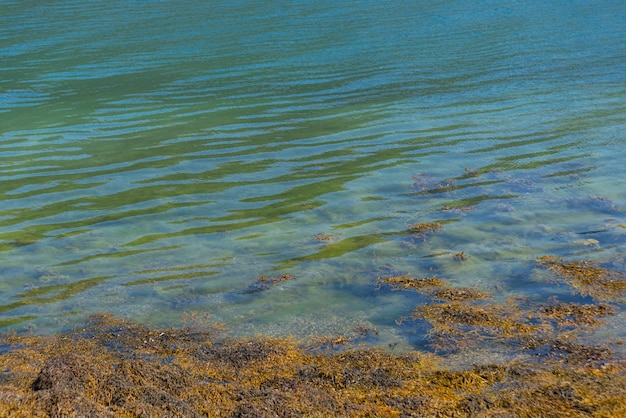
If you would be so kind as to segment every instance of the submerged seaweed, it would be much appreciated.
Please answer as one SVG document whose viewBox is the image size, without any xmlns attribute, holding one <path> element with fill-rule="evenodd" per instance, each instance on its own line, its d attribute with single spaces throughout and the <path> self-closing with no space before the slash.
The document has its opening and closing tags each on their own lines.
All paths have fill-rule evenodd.
<svg viewBox="0 0 626 418">
<path fill-rule="evenodd" d="M 442 289 L 438 289 L 433 292 L 433 295 L 438 299 L 453 301 L 478 300 L 491 298 L 490 294 L 483 292 L 470 288 L 444 288 Z"/>
<path fill-rule="evenodd" d="M 413 319 L 419 319 L 427 321 L 431 326 L 429 333 L 434 349 L 443 351 L 454 352 L 486 341 L 493 342 L 505 342 L 517 337 L 535 332 L 538 327 L 520 319 L 517 310 L 497 305 L 473 305 L 462 303 L 447 303 L 426 304 L 417 307 L 413 314 Z"/>
<path fill-rule="evenodd" d="M 246 293 L 245 294 L 258 292 L 270 289 L 283 282 L 286 281 L 295 279 L 295 276 L 287 273 L 281 276 L 276 277 L 272 277 L 262 276 L 259 278 L 242 293 Z"/>
<path fill-rule="evenodd" d="M 428 234 L 442 230 L 443 226 L 441 222 L 428 222 L 424 223 L 419 223 L 407 225 L 410 231 L 416 238 L 424 240 L 427 238 Z"/>
<path fill-rule="evenodd" d="M 583 337 L 617 313 L 617 307 L 606 303 L 586 304 L 559 301 L 554 297 L 549 298 L 546 304 L 533 303 L 526 297 L 511 297 L 503 303 L 493 302 L 490 294 L 476 289 L 450 286 L 445 281 L 434 278 L 414 278 L 406 276 L 392 276 L 378 279 L 378 289 L 387 285 L 393 290 L 416 290 L 430 299 L 429 303 L 418 305 L 409 318 L 401 317 L 395 322 L 399 325 L 406 325 L 407 320 L 428 325 L 426 337 L 432 350 L 445 355 L 477 350 L 499 350 L 518 355 L 532 355 L 565 363 L 596 367 L 620 361 L 623 350 L 619 341 L 611 346 L 588 345 Z M 597 267 L 590 262 L 564 263 L 554 257 L 541 257 L 540 262 L 549 269 L 569 278 L 580 287 L 585 285 L 593 290 L 595 295 L 601 294 L 605 299 L 608 295 L 599 291 L 621 289 L 621 273 Z"/>
<path fill-rule="evenodd" d="M 339 352 L 311 353 L 292 340 L 264 338 L 228 339 L 215 333 L 216 328 L 207 323 L 207 332 L 195 328 L 171 329 L 154 329 L 107 315 L 93 316 L 82 329 L 52 337 L 5 336 L 1 344 L 15 347 L 0 354 L 3 373 L 0 380 L 0 416 L 185 416 L 244 417 L 305 416 L 317 417 L 490 416 L 624 416 L 626 412 L 626 368 L 623 361 L 587 363 L 560 361 L 490 363 L 455 371 L 445 368 L 440 357 L 417 351 L 393 353 L 379 349 L 354 348 Z M 453 304 L 425 308 L 420 314 L 431 319 L 438 317 L 472 326 L 503 326 L 526 332 L 526 328 L 497 317 L 499 310 L 486 307 L 472 311 Z M 561 357 L 606 356 L 600 349 L 553 340 L 554 349 Z"/>
<path fill-rule="evenodd" d="M 575 261 L 567 262 L 555 256 L 543 256 L 538 259 L 539 266 L 543 267 L 555 273 L 561 277 L 569 281 L 572 287 L 578 291 L 583 296 L 590 296 L 596 299 L 611 301 L 625 300 L 626 296 L 626 278 L 622 272 L 609 269 L 598 266 L 595 262 L 588 260 Z"/>
<path fill-rule="evenodd" d="M 539 265 L 567 280 L 580 293 L 601 300 L 597 303 L 562 302 L 553 297 L 545 303 L 533 302 L 527 297 L 513 297 L 501 302 L 484 290 L 451 286 L 448 279 L 402 275 L 391 269 L 375 281 L 376 288 L 417 292 L 424 303 L 415 307 L 410 317 L 399 321 L 424 327 L 428 345 L 391 351 L 365 346 L 379 331 L 363 325 L 352 329 L 352 333 L 310 337 L 306 341 L 270 337 L 225 338 L 223 324 L 213 324 L 208 317 L 190 313 L 185 327 L 158 329 L 105 314 L 92 315 L 84 326 L 64 334 L 48 337 L 5 335 L 0 341 L 0 416 L 177 416 L 254 417 L 299 416 L 325 417 L 484 416 L 607 416 L 626 416 L 626 368 L 623 340 L 601 341 L 590 338 L 592 331 L 618 312 L 619 304 L 626 289 L 623 275 L 588 261 L 568 262 L 549 256 L 540 258 Z M 251 291 L 266 290 L 295 277 L 288 274 L 276 277 L 260 277 L 251 287 Z M 460 368 L 451 358 L 479 353 L 507 352 L 503 357 L 480 356 Z"/>
<path fill-rule="evenodd" d="M 604 304 L 592 305 L 589 304 L 583 305 L 572 303 L 566 303 L 558 302 L 542 307 L 542 313 L 547 317 L 552 318 L 561 326 L 579 326 L 583 325 L 594 326 L 600 324 L 603 318 L 615 314 L 615 310 L 612 306 Z"/>
<path fill-rule="evenodd" d="M 393 276 L 382 278 L 378 278 L 377 283 L 379 288 L 383 285 L 387 285 L 391 287 L 392 290 L 407 289 L 423 290 L 434 287 L 444 286 L 444 282 L 442 280 L 435 277 L 431 277 L 413 278 L 409 276 L 401 276 Z"/>
</svg>

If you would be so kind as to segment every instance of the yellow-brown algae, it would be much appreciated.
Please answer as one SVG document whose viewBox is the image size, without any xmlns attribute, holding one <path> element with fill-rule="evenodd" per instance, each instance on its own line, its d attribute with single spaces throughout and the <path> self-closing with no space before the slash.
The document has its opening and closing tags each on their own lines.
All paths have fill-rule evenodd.
<svg viewBox="0 0 626 418">
<path fill-rule="evenodd" d="M 47 337 L 5 335 L 0 341 L 0 417 L 23 416 L 61 417 L 66 416 L 102 416 L 269 417 L 294 415 L 315 417 L 492 416 L 545 417 L 571 416 L 626 417 L 626 368 L 623 360 L 586 364 L 564 361 L 487 363 L 454 370 L 445 367 L 441 357 L 416 350 L 398 354 L 375 348 L 347 348 L 343 351 L 312 353 L 290 340 L 263 337 L 231 339 L 221 337 L 209 323 L 206 331 L 203 327 L 154 329 L 107 315 L 91 317 L 85 326 L 73 332 Z M 420 312 L 426 319 L 446 318 L 472 326 L 520 328 L 514 332 L 525 332 L 524 327 L 509 319 L 498 319 L 499 310 L 488 306 L 471 308 L 446 304 L 432 306 Z M 567 359 L 582 352 L 595 356 L 593 349 L 563 342 L 561 353 Z"/>
<path fill-rule="evenodd" d="M 543 256 L 538 259 L 539 266 L 543 267 L 553 272 L 559 276 L 569 281 L 570 285 L 575 289 L 583 296 L 589 296 L 601 300 L 619 300 L 623 301 L 626 296 L 626 282 L 624 273 L 600 267 L 594 262 L 589 260 L 573 261 L 567 262 L 555 256 Z"/>
<path fill-rule="evenodd" d="M 415 278 L 408 276 L 398 275 L 400 276 L 393 276 L 381 278 L 378 279 L 378 286 L 386 285 L 390 286 L 392 290 L 411 289 L 422 290 L 422 289 L 440 286 L 444 286 L 444 282 L 442 280 L 435 277 L 429 277 Z"/>
</svg>

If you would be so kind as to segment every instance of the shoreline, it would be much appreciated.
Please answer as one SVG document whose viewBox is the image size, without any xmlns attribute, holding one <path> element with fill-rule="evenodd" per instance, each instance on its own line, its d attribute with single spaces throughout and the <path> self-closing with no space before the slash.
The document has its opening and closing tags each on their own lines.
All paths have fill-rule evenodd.
<svg viewBox="0 0 626 418">
<path fill-rule="evenodd" d="M 553 298 L 541 305 L 520 297 L 500 303 L 494 302 L 491 295 L 473 288 L 453 287 L 434 277 L 391 276 L 379 278 L 377 286 L 393 291 L 422 293 L 430 300 L 396 322 L 427 324 L 428 346 L 406 350 L 368 345 L 378 331 L 358 326 L 351 334 L 312 337 L 307 341 L 258 335 L 253 337 L 229 337 L 226 325 L 212 322 L 202 315 L 189 315 L 186 326 L 175 328 L 151 327 L 106 313 L 92 314 L 84 325 L 68 332 L 44 336 L 10 333 L 0 334 L 0 417 L 19 416 L 158 416 L 265 417 L 285 416 L 390 417 L 433 416 L 447 417 L 626 416 L 626 341 L 616 337 L 596 338 L 595 332 L 620 310 L 626 293 L 626 281 L 622 273 L 601 267 L 590 261 L 566 261 L 549 255 L 538 259 L 538 264 L 594 303 L 563 302 Z M 282 279 L 262 278 L 261 284 L 271 287 Z"/>
<path fill-rule="evenodd" d="M 20 336 L 5 334 L 0 341 L 0 363 L 2 367 L 0 397 L 0 416 L 208 416 L 231 417 L 318 416 L 408 417 L 413 416 L 622 416 L 626 415 L 626 361 L 606 347 L 577 345 L 564 340 L 545 356 L 536 356 L 535 361 L 478 364 L 455 370 L 444 365 L 445 356 L 416 350 L 400 353 L 382 349 L 353 346 L 347 341 L 329 339 L 314 346 L 303 347 L 293 340 L 263 337 L 231 339 L 223 336 L 221 327 L 208 324 L 179 328 L 155 329 L 106 314 L 91 315 L 85 326 L 71 332 L 49 336 Z"/>
</svg>

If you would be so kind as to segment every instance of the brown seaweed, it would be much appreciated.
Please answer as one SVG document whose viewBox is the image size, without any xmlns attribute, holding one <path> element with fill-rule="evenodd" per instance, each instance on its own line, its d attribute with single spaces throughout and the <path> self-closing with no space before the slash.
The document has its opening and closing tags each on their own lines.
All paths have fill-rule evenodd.
<svg viewBox="0 0 626 418">
<path fill-rule="evenodd" d="M 568 262 L 554 256 L 543 256 L 538 259 L 538 265 L 553 272 L 559 276 L 569 281 L 570 285 L 575 289 L 583 296 L 590 296 L 596 299 L 610 301 L 624 300 L 626 296 L 626 278 L 622 272 L 609 269 L 598 266 L 595 262 L 588 260 L 572 261 Z"/>
<path fill-rule="evenodd" d="M 379 277 L 377 281 L 378 287 L 379 288 L 383 285 L 389 286 L 392 290 L 409 289 L 421 290 L 439 286 L 444 286 L 444 282 L 442 280 L 435 277 L 427 277 L 415 278 L 408 276 L 399 275 L 397 276 L 393 276 L 381 278 Z"/>
<path fill-rule="evenodd" d="M 85 326 L 72 332 L 49 337 L 5 335 L 0 343 L 7 348 L 0 353 L 0 417 L 21 416 L 63 417 L 68 416 L 178 416 L 251 417 L 306 416 L 316 417 L 503 416 L 533 417 L 590 416 L 626 416 L 626 368 L 623 360 L 587 363 L 559 361 L 493 363 L 452 370 L 445 367 L 438 356 L 418 351 L 396 353 L 374 348 L 352 348 L 339 352 L 311 353 L 292 340 L 261 337 L 240 339 L 224 338 L 207 323 L 207 333 L 195 328 L 155 329 L 106 315 L 91 317 Z M 432 305 L 420 313 L 427 318 L 446 317 L 472 326 L 509 328 L 512 334 L 528 331 L 525 327 L 505 319 L 498 319 L 499 309 L 487 306 L 469 309 L 454 305 Z M 601 350 L 554 340 L 562 356 L 606 356 Z"/>
<path fill-rule="evenodd" d="M 280 276 L 275 277 L 261 276 L 251 285 L 242 293 L 246 293 L 244 294 L 254 293 L 270 289 L 281 283 L 286 281 L 295 279 L 295 276 L 287 273 Z"/>
</svg>

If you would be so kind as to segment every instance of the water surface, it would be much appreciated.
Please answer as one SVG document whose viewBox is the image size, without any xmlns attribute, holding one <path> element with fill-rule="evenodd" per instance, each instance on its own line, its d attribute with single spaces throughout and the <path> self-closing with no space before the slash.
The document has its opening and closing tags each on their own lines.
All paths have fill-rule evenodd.
<svg viewBox="0 0 626 418">
<path fill-rule="evenodd" d="M 377 289 L 376 278 L 394 275 L 437 276 L 453 286 L 476 288 L 493 294 L 496 302 L 515 296 L 542 303 L 554 296 L 563 301 L 590 302 L 565 284 L 555 284 L 536 266 L 536 258 L 549 253 L 569 259 L 593 259 L 624 273 L 626 169 L 623 163 L 626 117 L 626 8 L 614 1 L 499 2 L 429 1 L 303 1 L 293 2 L 97 1 L 75 2 L 62 0 L 45 2 L 4 1 L 0 9 L 0 323 L 1 327 L 48 333 L 77 326 L 92 312 L 107 311 L 156 325 L 177 325 L 185 313 L 207 313 L 215 321 L 225 321 L 235 334 L 333 335 L 362 326 L 379 330 L 375 343 L 423 347 L 426 327 L 418 325 L 399 326 L 396 320 L 427 300 L 422 294 Z M 411 233 L 411 224 L 441 221 L 442 230 L 421 236 Z M 264 290 L 254 285 L 261 276 L 278 277 L 286 274 L 296 277 Z M 612 337 L 624 336 L 623 314 L 615 315 L 604 333 Z"/>
</svg>

